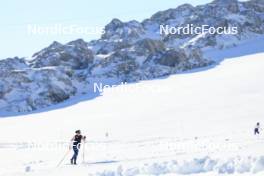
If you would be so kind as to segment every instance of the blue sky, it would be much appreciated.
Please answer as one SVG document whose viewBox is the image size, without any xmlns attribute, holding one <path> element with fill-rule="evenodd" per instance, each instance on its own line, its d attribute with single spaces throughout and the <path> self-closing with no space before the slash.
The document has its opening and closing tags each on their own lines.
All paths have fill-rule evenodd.
<svg viewBox="0 0 264 176">
<path fill-rule="evenodd" d="M 158 0 L 154 1 L 146 0 L 132 0 L 128 1 L 120 0 L 70 0 L 47 0 L 43 1 L 29 0 L 10 0 L 1 2 L 0 17 L 0 49 L 1 47 L 0 59 L 17 56 L 22 57 L 26 57 L 30 56 L 35 52 L 47 46 L 54 41 L 58 41 L 63 43 L 80 38 L 82 38 L 87 41 L 99 38 L 100 34 L 92 35 L 75 34 L 67 35 L 29 35 L 28 30 L 28 24 L 44 26 L 53 26 L 57 24 L 60 24 L 64 26 L 70 25 L 89 26 L 89 27 L 98 26 L 103 27 L 114 18 L 118 18 L 123 21 L 127 21 L 135 19 L 140 21 L 149 17 L 156 12 L 161 10 L 165 10 L 169 8 L 174 8 L 184 3 L 189 3 L 195 5 L 211 2 L 211 0 Z"/>
</svg>

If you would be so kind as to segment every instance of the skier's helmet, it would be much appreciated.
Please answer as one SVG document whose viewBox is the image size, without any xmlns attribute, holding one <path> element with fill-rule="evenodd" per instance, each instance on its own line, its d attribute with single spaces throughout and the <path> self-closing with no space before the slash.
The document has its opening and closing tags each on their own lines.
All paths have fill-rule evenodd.
<svg viewBox="0 0 264 176">
<path fill-rule="evenodd" d="M 260 125 L 259 121 L 258 123 L 257 121 L 257 125 Z"/>
<path fill-rule="evenodd" d="M 80 130 L 76 130 L 75 132 L 76 134 L 80 134 L 82 132 Z"/>
</svg>

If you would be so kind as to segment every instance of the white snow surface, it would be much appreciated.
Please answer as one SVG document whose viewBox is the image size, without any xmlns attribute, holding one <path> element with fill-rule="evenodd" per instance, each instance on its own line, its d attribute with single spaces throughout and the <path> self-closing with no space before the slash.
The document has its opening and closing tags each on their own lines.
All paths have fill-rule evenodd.
<svg viewBox="0 0 264 176">
<path fill-rule="evenodd" d="M 125 85 L 126 90 L 114 88 L 119 91 L 109 91 L 90 101 L 84 101 L 66 108 L 23 116 L 0 119 L 0 176 L 70 176 L 74 175 L 83 176 L 97 175 L 98 176 L 171 175 L 209 176 L 214 175 L 264 175 L 264 135 L 254 136 L 253 131 L 256 122 L 264 123 L 264 53 L 259 53 L 225 60 L 214 68 L 201 71 L 195 71 L 171 76 L 165 79 L 160 79 Z M 71 150 L 60 166 L 56 167 L 59 162 L 68 150 L 69 143 L 75 129 L 80 129 L 87 137 L 86 145 L 80 151 L 77 166 L 69 165 L 69 160 L 72 154 Z M 136 91 L 127 91 L 135 85 L 146 87 L 160 87 L 163 91 L 152 91 L 140 89 Z"/>
</svg>

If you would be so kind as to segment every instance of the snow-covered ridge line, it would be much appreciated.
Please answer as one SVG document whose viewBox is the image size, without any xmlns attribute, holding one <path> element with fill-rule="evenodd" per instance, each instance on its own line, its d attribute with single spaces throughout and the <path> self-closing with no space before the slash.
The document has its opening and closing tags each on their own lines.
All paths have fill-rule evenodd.
<svg viewBox="0 0 264 176">
<path fill-rule="evenodd" d="M 33 55 L 31 60 L 27 60 L 23 58 L 10 58 L 0 61 L 0 116 L 6 116 L 40 110 L 65 101 L 79 95 L 85 95 L 90 99 L 99 96 L 91 90 L 93 82 L 102 82 L 106 84 L 118 84 L 122 82 L 135 82 L 169 76 L 169 75 L 208 66 L 212 66 L 216 59 L 205 56 L 203 50 L 225 49 L 238 46 L 245 41 L 259 38 L 263 36 L 264 32 L 264 14 L 263 1 L 253 0 L 242 2 L 235 0 L 216 0 L 211 3 L 204 5 L 194 7 L 188 4 L 182 5 L 174 9 L 159 12 L 155 14 L 150 18 L 140 22 L 134 20 L 127 22 L 123 22 L 117 19 L 113 19 L 105 28 L 105 32 L 100 39 L 88 42 L 79 39 L 68 43 L 64 45 L 55 41 L 49 46 L 38 52 Z M 215 27 L 221 26 L 226 27 L 230 27 L 234 26 L 238 27 L 238 34 L 234 35 L 161 35 L 159 33 L 159 28 L 160 24 L 178 27 L 188 24 L 192 24 L 198 26 L 205 24 Z M 219 62 L 223 58 L 216 60 Z"/>
</svg>

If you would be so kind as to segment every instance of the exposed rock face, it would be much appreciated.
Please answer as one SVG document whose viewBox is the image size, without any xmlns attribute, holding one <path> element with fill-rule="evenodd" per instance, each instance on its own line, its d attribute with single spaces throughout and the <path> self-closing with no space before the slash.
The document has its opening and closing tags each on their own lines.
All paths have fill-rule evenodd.
<svg viewBox="0 0 264 176">
<path fill-rule="evenodd" d="M 87 43 L 81 39 L 70 42 L 64 45 L 54 41 L 50 46 L 34 54 L 31 61 L 16 57 L 0 60 L 0 112 L 4 111 L 13 112 L 27 112 L 50 106 L 64 101 L 72 97 L 86 93 L 90 94 L 89 88 L 93 82 L 98 81 L 104 82 L 110 80 L 117 83 L 122 81 L 131 82 L 155 78 L 210 65 L 214 62 L 209 58 L 205 58 L 201 50 L 205 48 L 224 48 L 236 46 L 243 40 L 252 38 L 264 34 L 264 0 L 253 0 L 244 2 L 240 2 L 236 0 L 215 0 L 211 3 L 194 7 L 194 6 L 187 4 L 182 5 L 176 8 L 158 12 L 148 19 L 141 22 L 134 21 L 124 22 L 114 18 L 105 28 L 105 32 L 100 39 L 92 41 Z M 185 26 L 192 23 L 194 27 L 204 25 L 208 25 L 214 27 L 237 27 L 238 32 L 236 35 L 216 34 L 211 35 L 181 34 L 176 35 L 170 34 L 160 34 L 160 25 L 167 25 L 175 27 Z"/>
<path fill-rule="evenodd" d="M 93 63 L 93 55 L 92 51 L 88 49 L 87 44 L 87 43 L 80 39 L 75 41 L 70 42 L 65 45 L 63 45 L 57 42 L 52 43 L 50 46 L 39 52 L 33 55 L 34 59 L 31 63 L 33 68 L 39 68 L 49 66 L 58 66 L 62 65 L 64 66 L 68 66 L 74 69 L 83 69 L 88 68 L 89 64 Z"/>
<path fill-rule="evenodd" d="M 16 57 L 14 58 L 8 58 L 4 60 L 0 60 L 0 75 L 2 75 L 10 70 L 23 69 L 29 68 L 28 67 L 28 66 L 25 60 L 26 59 Z"/>
<path fill-rule="evenodd" d="M 245 2 L 240 2 L 236 0 L 216 0 L 211 3 L 194 7 L 189 4 L 185 4 L 173 9 L 162 11 L 155 14 L 150 18 L 145 20 L 141 23 L 135 21 L 125 22 L 125 23 L 117 19 L 112 20 L 105 28 L 106 32 L 102 37 L 102 39 L 91 43 L 91 47 L 100 54 L 108 54 L 116 50 L 130 47 L 140 40 L 148 38 L 162 41 L 166 47 L 182 47 L 193 46 L 201 48 L 209 46 L 219 48 L 224 48 L 231 47 L 239 43 L 240 40 L 251 38 L 253 33 L 260 34 L 264 34 L 263 1 L 259 0 L 253 0 Z M 194 34 L 164 35 L 160 35 L 160 25 L 166 25 L 178 27 L 183 27 L 191 23 L 195 27 L 204 25 L 208 25 L 212 27 L 227 27 L 225 28 L 237 27 L 238 34 L 234 35 L 211 35 L 197 36 Z M 223 40 L 230 40 L 230 42 L 223 42 Z M 194 38 L 196 42 L 192 42 Z"/>
<path fill-rule="evenodd" d="M 126 23 L 124 23 L 117 19 L 113 19 L 105 28 L 105 34 L 102 35 L 102 39 L 105 39 L 113 41 L 116 40 L 136 39 L 140 37 L 140 35 L 144 34 L 144 29 L 141 23 L 138 22 L 134 20 Z"/>
<path fill-rule="evenodd" d="M 194 13 L 195 8 L 192 5 L 188 4 L 183 4 L 183 5 L 176 7 L 178 8 L 166 10 L 165 11 L 161 11 L 153 15 L 149 20 L 153 22 L 156 22 L 160 24 L 169 24 L 171 21 L 171 24 L 175 23 L 177 25 L 175 22 L 180 23 L 182 19 L 179 18 L 187 18 L 193 13 Z"/>
<path fill-rule="evenodd" d="M 76 89 L 73 84 L 73 82 L 69 76 L 67 75 L 65 70 L 60 69 L 44 68 L 39 69 L 29 69 L 20 71 L 12 70 L 6 73 L 4 77 L 0 76 L 0 94 L 2 101 L 0 104 L 0 109 L 3 108 L 6 110 L 11 111 L 23 112 L 35 110 L 41 108 L 43 108 L 56 103 L 61 102 L 69 98 L 76 93 Z"/>
<path fill-rule="evenodd" d="M 134 45 L 135 47 L 135 51 L 137 51 L 138 55 L 145 55 L 154 54 L 158 52 L 160 52 L 166 50 L 166 47 L 163 42 L 159 40 L 155 40 L 147 38 L 143 39 L 138 42 Z"/>
</svg>

